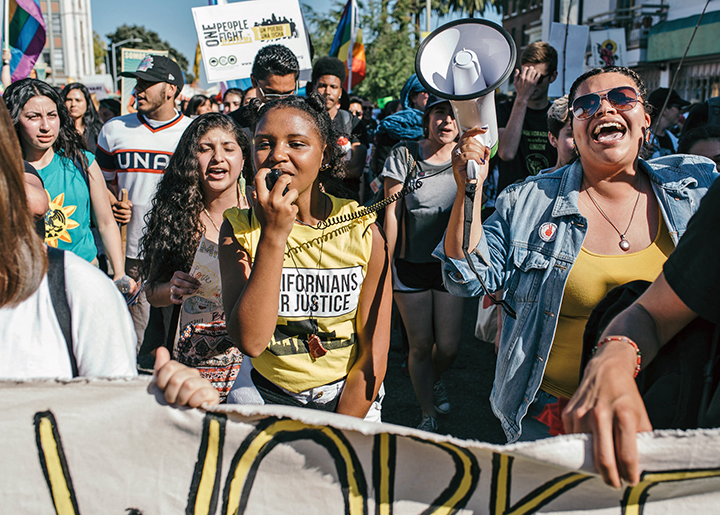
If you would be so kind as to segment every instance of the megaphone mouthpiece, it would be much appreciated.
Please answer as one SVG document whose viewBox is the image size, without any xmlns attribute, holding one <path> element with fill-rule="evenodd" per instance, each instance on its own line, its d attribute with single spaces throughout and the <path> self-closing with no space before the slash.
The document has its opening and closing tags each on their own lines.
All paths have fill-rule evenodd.
<svg viewBox="0 0 720 515">
<path fill-rule="evenodd" d="M 454 89 L 454 94 L 459 95 L 471 94 L 472 92 L 484 90 L 487 85 L 482 75 L 482 71 L 476 55 L 472 50 L 463 49 L 456 53 L 453 59 L 453 65 L 451 71 Z"/>
<path fill-rule="evenodd" d="M 415 60 L 415 67 L 418 78 L 428 92 L 451 101 L 455 117 L 461 130 L 466 130 L 475 127 L 488 126 L 488 132 L 477 137 L 490 149 L 493 156 L 497 148 L 498 132 L 494 101 L 494 91 L 509 78 L 515 67 L 516 47 L 508 32 L 500 26 L 486 20 L 470 18 L 450 22 L 432 32 L 421 44 Z"/>
</svg>

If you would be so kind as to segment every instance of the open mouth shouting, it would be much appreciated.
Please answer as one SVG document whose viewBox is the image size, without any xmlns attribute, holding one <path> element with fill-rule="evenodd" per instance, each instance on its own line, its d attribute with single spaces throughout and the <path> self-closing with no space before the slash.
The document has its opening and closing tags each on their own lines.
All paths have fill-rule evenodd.
<svg viewBox="0 0 720 515">
<path fill-rule="evenodd" d="M 622 139 L 627 132 L 627 128 L 616 122 L 606 122 L 596 126 L 592 132 L 592 136 L 595 141 L 601 143 L 608 143 Z"/>
</svg>

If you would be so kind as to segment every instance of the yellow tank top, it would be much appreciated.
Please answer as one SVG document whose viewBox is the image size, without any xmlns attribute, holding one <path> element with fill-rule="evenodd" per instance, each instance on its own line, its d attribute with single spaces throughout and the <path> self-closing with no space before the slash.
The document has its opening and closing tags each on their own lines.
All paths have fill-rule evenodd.
<svg viewBox="0 0 720 515">
<path fill-rule="evenodd" d="M 586 324 L 592 311 L 613 288 L 634 280 L 654 281 L 662 270 L 662 266 L 674 248 L 673 243 L 661 215 L 658 233 L 652 244 L 639 252 L 620 255 L 599 255 L 582 248 L 570 272 L 565 288 L 556 331 L 541 386 L 542 390 L 555 396 L 570 398 L 578 387 L 583 345 L 583 336 Z"/>
<path fill-rule="evenodd" d="M 368 227 L 376 220 L 373 215 L 329 227 L 323 230 L 295 224 L 287 242 L 281 279 L 279 311 L 276 328 L 267 348 L 260 356 L 252 359 L 252 364 L 263 376 L 279 386 L 296 393 L 345 378 L 356 359 L 356 317 L 361 288 L 365 277 L 372 249 L 372 232 Z M 225 212 L 224 216 L 232 225 L 237 242 L 249 253 L 250 260 L 254 262 L 261 231 L 259 223 L 252 211 L 233 208 Z M 348 214 L 358 209 L 357 202 L 328 196 L 334 204 L 330 218 Z M 317 334 L 328 353 L 315 359 L 309 354 L 308 339 L 309 334 Z"/>
</svg>

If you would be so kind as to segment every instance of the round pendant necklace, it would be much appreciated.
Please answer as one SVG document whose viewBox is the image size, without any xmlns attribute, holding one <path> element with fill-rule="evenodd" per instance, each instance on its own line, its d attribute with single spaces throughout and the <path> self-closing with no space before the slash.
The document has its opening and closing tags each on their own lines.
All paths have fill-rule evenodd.
<svg viewBox="0 0 720 515">
<path fill-rule="evenodd" d="M 626 237 L 632 223 L 639 201 L 642 190 L 642 184 L 639 172 L 636 182 L 640 181 L 640 185 L 636 199 L 627 228 L 624 232 L 621 232 L 602 209 L 592 195 L 583 178 L 583 185 L 591 201 L 601 214 L 615 230 L 620 237 L 619 248 L 625 252 L 627 252 L 630 248 L 630 243 Z"/>
</svg>

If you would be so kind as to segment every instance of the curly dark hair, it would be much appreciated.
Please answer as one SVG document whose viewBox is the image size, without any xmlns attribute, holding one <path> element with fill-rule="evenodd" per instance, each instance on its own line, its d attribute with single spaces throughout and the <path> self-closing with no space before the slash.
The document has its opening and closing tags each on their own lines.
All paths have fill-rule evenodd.
<svg viewBox="0 0 720 515">
<path fill-rule="evenodd" d="M 280 44 L 273 44 L 261 48 L 256 55 L 252 68 L 252 76 L 257 80 L 265 80 L 269 75 L 284 76 L 292 73 L 297 81 L 300 71 L 299 64 L 296 55 L 287 47 Z"/>
<path fill-rule="evenodd" d="M 333 193 L 335 186 L 339 186 L 345 173 L 345 168 L 343 159 L 344 153 L 338 143 L 339 133 L 333 128 L 332 121 L 327 111 L 324 97 L 316 93 L 312 93 L 309 97 L 302 97 L 293 95 L 262 104 L 256 99 L 252 99 L 246 107 L 247 114 L 252 120 L 254 128 L 268 112 L 277 109 L 296 109 L 305 114 L 307 119 L 312 122 L 315 130 L 326 147 L 326 163 L 330 167 L 326 170 L 319 170 L 318 175 L 322 184 L 329 193 Z M 246 178 L 252 181 L 252 176 Z"/>
<path fill-rule="evenodd" d="M 200 149 L 199 140 L 212 129 L 221 129 L 232 135 L 240 147 L 244 158 L 243 175 L 250 166 L 250 143 L 244 131 L 232 118 L 218 113 L 207 113 L 196 118 L 184 132 L 158 186 L 150 211 L 145 217 L 146 231 L 140 241 L 142 261 L 141 273 L 151 287 L 170 280 L 175 271 L 189 272 L 195 254 L 205 229 L 199 216 L 205 207 L 200 180 L 200 165 L 197 157 Z"/>
<path fill-rule="evenodd" d="M 39 96 L 45 96 L 55 103 L 60 123 L 60 129 L 53 146 L 54 152 L 74 162 L 80 160 L 86 168 L 88 161 L 83 151 L 86 147 L 83 137 L 76 131 L 74 122 L 70 116 L 64 102 L 55 88 L 42 81 L 35 79 L 27 78 L 10 84 L 4 94 L 4 99 L 7 105 L 17 135 L 22 146 L 22 140 L 20 122 L 20 116 L 25 105 L 30 99 Z"/>
<path fill-rule="evenodd" d="M 342 84 L 346 78 L 346 65 L 339 59 L 335 57 L 326 56 L 318 59 L 314 65 L 312 71 L 312 76 L 311 83 L 316 84 L 319 78 L 326 75 L 332 75 L 338 77 Z"/>
<path fill-rule="evenodd" d="M 652 115 L 652 106 L 646 102 L 647 96 L 647 92 L 645 84 L 641 76 L 631 69 L 626 67 L 616 66 L 610 66 L 608 67 L 602 67 L 593 69 L 586 72 L 577 78 L 572 85 L 568 97 L 568 104 L 570 107 L 576 98 L 577 90 L 581 84 L 589 78 L 598 75 L 608 73 L 616 73 L 624 75 L 632 79 L 636 86 L 641 100 L 639 102 L 644 106 L 645 112 Z"/>
<path fill-rule="evenodd" d="M 78 82 L 69 84 L 62 90 L 61 95 L 64 103 L 69 93 L 74 90 L 80 90 L 84 97 L 86 104 L 86 110 L 83 116 L 83 125 L 85 129 L 84 137 L 86 141 L 94 141 L 96 144 L 98 136 L 103 124 L 92 100 L 88 88 L 83 84 Z"/>
</svg>

